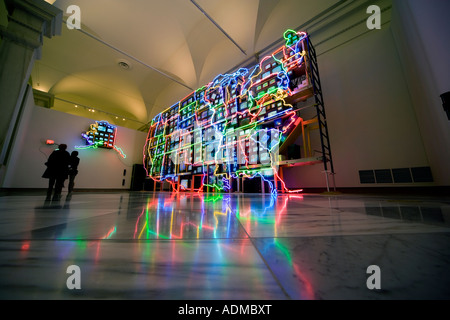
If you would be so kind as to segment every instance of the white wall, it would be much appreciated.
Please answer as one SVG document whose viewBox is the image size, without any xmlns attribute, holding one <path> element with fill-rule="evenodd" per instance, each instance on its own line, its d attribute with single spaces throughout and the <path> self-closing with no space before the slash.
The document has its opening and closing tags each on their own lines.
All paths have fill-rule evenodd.
<svg viewBox="0 0 450 320">
<path fill-rule="evenodd" d="M 428 1 L 414 0 L 405 1 L 401 0 L 394 0 L 392 30 L 401 58 L 401 62 L 412 99 L 412 104 L 415 110 L 424 142 L 428 158 L 437 184 L 446 186 L 450 186 L 450 123 L 443 109 L 440 94 L 450 90 L 450 61 L 449 57 L 450 47 L 449 37 L 450 27 L 450 20 L 448 16 L 450 9 L 450 2 L 446 0 L 432 0 Z"/>
<path fill-rule="evenodd" d="M 375 30 L 370 32 L 319 56 L 318 61 L 326 111 L 337 187 L 357 187 L 416 186 L 433 185 L 433 183 L 383 184 L 360 184 L 359 170 L 405 168 L 425 166 L 429 165 L 413 106 L 393 37 L 389 26 L 383 26 L 381 30 Z M 317 165 L 287 168 L 284 173 L 287 185 L 291 187 L 325 187 L 326 182 L 322 164 Z M 320 150 L 320 143 L 315 149 Z"/>
<path fill-rule="evenodd" d="M 41 177 L 46 168 L 44 164 L 49 156 L 56 146 L 48 146 L 44 143 L 48 138 L 58 143 L 67 143 L 69 152 L 75 150 L 75 146 L 85 146 L 85 140 L 81 138 L 81 133 L 87 131 L 94 120 L 40 107 L 34 105 L 32 94 L 27 97 L 27 103 L 12 152 L 2 188 L 47 188 L 48 180 Z M 116 145 L 122 148 L 127 157 L 123 160 L 115 150 L 101 148 L 78 150 L 80 160 L 79 171 L 75 183 L 75 188 L 86 189 L 129 189 L 131 180 L 133 163 L 142 163 L 142 151 L 146 138 L 146 133 L 141 132 L 118 126 Z M 122 179 L 125 179 L 125 185 L 122 187 Z M 122 176 L 125 168 L 126 175 Z"/>
<path fill-rule="evenodd" d="M 336 187 L 433 186 L 450 186 L 450 147 L 450 125 L 443 111 L 439 97 L 442 92 L 449 90 L 449 42 L 444 40 L 450 28 L 447 17 L 449 2 L 445 0 L 433 0 L 434 7 L 421 0 L 394 0 L 392 23 L 383 24 L 381 29 L 368 32 L 364 24 L 349 33 L 338 35 L 320 47 L 316 46 L 319 55 L 318 60 L 335 169 Z M 88 128 L 92 120 L 38 107 L 31 101 L 23 116 L 22 125 L 18 134 L 3 188 L 45 188 L 47 180 L 41 178 L 46 158 L 53 150 L 42 143 L 47 139 L 68 144 L 71 151 L 75 145 L 84 144 L 79 134 Z M 122 160 L 115 151 L 102 149 L 92 150 L 80 150 L 80 172 L 76 182 L 77 188 L 129 188 L 133 163 L 141 163 L 146 133 L 119 127 L 117 143 L 128 155 L 128 159 Z M 360 184 L 358 170 L 419 167 L 430 165 L 435 183 L 379 184 Z M 284 175 L 288 187 L 326 187 L 322 164 L 311 166 L 287 168 Z M 329 25 L 312 37 L 313 43 L 317 43 L 356 21 L 368 16 L 363 8 L 354 12 L 354 21 L 336 20 L 343 26 Z M 126 185 L 122 187 L 123 172 L 127 168 Z M 316 150 L 321 146 L 315 141 Z M 383 12 L 382 20 L 388 19 Z"/>
</svg>

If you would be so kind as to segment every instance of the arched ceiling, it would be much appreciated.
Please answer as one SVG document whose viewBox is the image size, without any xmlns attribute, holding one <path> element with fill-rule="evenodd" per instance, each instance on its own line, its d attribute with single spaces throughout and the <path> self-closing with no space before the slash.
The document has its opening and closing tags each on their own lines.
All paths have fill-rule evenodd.
<svg viewBox="0 0 450 320">
<path fill-rule="evenodd" d="M 64 21 L 71 15 L 66 12 L 69 5 L 77 5 L 81 11 L 81 30 L 69 30 L 64 24 L 62 35 L 44 40 L 42 59 L 36 62 L 32 75 L 34 89 L 50 93 L 55 96 L 55 109 L 93 118 L 87 107 L 109 114 L 108 119 L 117 117 L 128 119 L 123 123 L 116 124 L 137 128 L 148 122 L 158 113 L 169 107 L 194 90 L 208 83 L 217 75 L 251 60 L 257 53 L 282 37 L 284 31 L 289 28 L 296 28 L 340 1 L 332 0 L 125 0 L 48 0 L 65 13 Z M 131 68 L 126 70 L 118 66 L 121 61 L 127 62 Z M 101 112 L 96 116 L 103 117 Z"/>
</svg>

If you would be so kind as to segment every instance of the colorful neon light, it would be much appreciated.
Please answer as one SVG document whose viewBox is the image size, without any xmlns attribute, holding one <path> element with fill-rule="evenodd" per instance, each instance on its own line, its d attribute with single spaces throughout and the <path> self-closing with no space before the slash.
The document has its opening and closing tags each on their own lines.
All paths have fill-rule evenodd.
<svg viewBox="0 0 450 320">
<path fill-rule="evenodd" d="M 208 187 L 218 191 L 227 191 L 232 189 L 232 181 L 236 179 L 259 177 L 268 184 L 272 194 L 277 194 L 277 188 L 271 179 L 280 180 L 283 191 L 291 193 L 303 190 L 289 190 L 278 174 L 278 150 L 302 120 L 295 108 L 295 102 L 310 94 L 312 89 L 307 71 L 309 67 L 307 45 L 308 37 L 306 33 L 288 30 L 284 33 L 285 45 L 261 59 L 260 63 L 250 68 L 241 68 L 233 73 L 219 75 L 207 85 L 194 91 L 174 105 L 156 116 L 151 122 L 144 150 L 143 162 L 148 176 L 158 182 L 168 181 L 174 191 L 186 190 L 186 186 L 181 186 L 181 178 L 189 176 L 193 190 L 194 176 L 202 175 L 201 186 L 194 190 L 201 192 Z"/>
<path fill-rule="evenodd" d="M 75 149 L 87 149 L 94 148 L 92 149 L 103 148 L 112 149 L 116 151 L 122 158 L 126 158 L 125 154 L 121 148 L 115 145 L 115 143 L 117 132 L 117 127 L 110 124 L 106 121 L 102 121 L 98 122 L 96 120 L 95 124 L 91 124 L 89 130 L 81 134 L 82 138 L 86 140 L 86 146 L 75 146 Z"/>
</svg>

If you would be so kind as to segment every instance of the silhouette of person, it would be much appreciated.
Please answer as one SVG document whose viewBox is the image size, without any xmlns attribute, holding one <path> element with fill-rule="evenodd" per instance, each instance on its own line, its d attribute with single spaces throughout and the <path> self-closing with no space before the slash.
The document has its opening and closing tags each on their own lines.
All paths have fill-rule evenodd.
<svg viewBox="0 0 450 320">
<path fill-rule="evenodd" d="M 49 185 L 48 185 L 46 201 L 59 201 L 61 197 L 62 188 L 64 187 L 64 181 L 67 179 L 69 171 L 70 155 L 66 150 L 68 145 L 64 144 L 60 144 L 57 150 L 53 151 L 48 160 L 45 164 L 47 167 L 42 177 L 49 179 Z M 52 194 L 54 188 L 53 199 Z"/>
<path fill-rule="evenodd" d="M 74 188 L 74 184 L 75 178 L 78 173 L 78 167 L 80 160 L 78 157 L 78 151 L 73 151 L 71 154 L 70 158 L 69 171 L 69 180 L 68 191 L 68 195 L 72 195 L 71 194 Z"/>
</svg>

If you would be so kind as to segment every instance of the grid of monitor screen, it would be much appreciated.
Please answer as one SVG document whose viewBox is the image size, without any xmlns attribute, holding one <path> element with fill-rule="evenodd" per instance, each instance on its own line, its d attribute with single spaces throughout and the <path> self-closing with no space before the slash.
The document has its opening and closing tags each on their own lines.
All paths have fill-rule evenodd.
<svg viewBox="0 0 450 320">
<path fill-rule="evenodd" d="M 186 174 L 196 175 L 203 174 L 208 176 L 209 181 L 220 181 L 223 176 L 228 178 L 244 169 L 268 172 L 271 165 L 267 149 L 274 146 L 264 144 L 265 151 L 261 147 L 271 136 L 276 134 L 280 146 L 295 127 L 294 123 L 298 116 L 295 105 L 290 103 L 290 97 L 296 94 L 304 88 L 311 86 L 307 72 L 308 68 L 307 33 L 288 30 L 284 36 L 286 44 L 261 60 L 259 64 L 247 69 L 242 68 L 231 74 L 219 75 L 209 84 L 193 92 L 183 99 L 158 115 L 152 120 L 145 149 L 144 164 L 150 177 L 163 180 L 169 178 L 174 180 L 180 175 L 179 183 L 187 189 L 191 178 L 187 178 Z M 240 154 L 247 161 L 243 162 L 238 160 Z"/>
<path fill-rule="evenodd" d="M 92 125 L 90 129 L 86 134 L 90 144 L 94 144 L 99 147 L 110 148 L 114 148 L 114 144 L 116 136 L 116 127 L 112 125 L 105 121 L 98 122 L 94 125 Z"/>
</svg>

